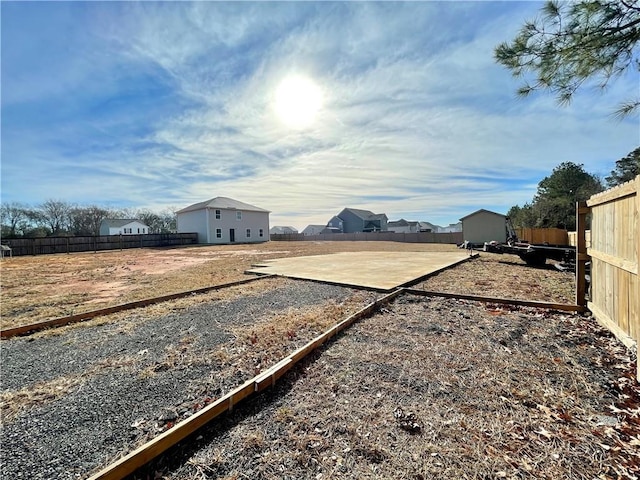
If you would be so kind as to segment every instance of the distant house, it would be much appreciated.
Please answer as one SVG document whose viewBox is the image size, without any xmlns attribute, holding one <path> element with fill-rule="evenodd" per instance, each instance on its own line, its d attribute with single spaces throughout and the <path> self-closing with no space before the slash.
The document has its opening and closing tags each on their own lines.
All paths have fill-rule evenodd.
<svg viewBox="0 0 640 480">
<path fill-rule="evenodd" d="M 420 221 L 419 223 L 418 221 L 418 227 L 420 232 L 427 232 L 438 233 L 440 230 L 442 228 L 429 222 Z"/>
<path fill-rule="evenodd" d="M 505 242 L 507 238 L 506 219 L 505 215 L 482 209 L 480 209 L 460 219 L 462 223 L 463 240 L 476 244 L 481 244 L 492 241 Z"/>
<path fill-rule="evenodd" d="M 269 241 L 269 211 L 261 208 L 226 197 L 216 197 L 209 200 L 191 205 L 176 212 L 177 218 L 177 232 L 182 233 L 198 232 L 198 244 L 258 243 Z"/>
<path fill-rule="evenodd" d="M 298 230 L 293 227 L 289 226 L 274 226 L 270 228 L 269 233 L 272 234 L 297 234 Z"/>
<path fill-rule="evenodd" d="M 344 233 L 343 229 L 344 227 L 344 223 L 342 219 L 338 216 L 333 216 L 321 232 L 322 233 Z"/>
<path fill-rule="evenodd" d="M 319 234 L 324 230 L 326 226 L 324 225 L 309 225 L 301 232 L 305 235 L 315 235 Z"/>
<path fill-rule="evenodd" d="M 462 222 L 459 222 L 454 224 L 450 224 L 446 227 L 440 227 L 438 233 L 449 233 L 462 232 L 463 230 L 463 226 Z"/>
<path fill-rule="evenodd" d="M 415 221 L 408 221 L 404 219 L 401 219 L 397 221 L 388 221 L 387 226 L 388 231 L 391 231 L 397 233 L 416 233 L 420 231 L 420 227 L 419 222 Z"/>
<path fill-rule="evenodd" d="M 342 233 L 370 232 L 381 231 L 387 231 L 387 224 L 388 220 L 386 214 L 376 214 L 367 210 L 348 208 L 344 208 L 339 214 L 331 219 L 327 225 L 327 228 L 339 228 Z"/>
<path fill-rule="evenodd" d="M 128 235 L 147 234 L 151 233 L 149 226 L 135 219 L 105 219 L 101 222 L 99 231 L 101 235 Z"/>
</svg>

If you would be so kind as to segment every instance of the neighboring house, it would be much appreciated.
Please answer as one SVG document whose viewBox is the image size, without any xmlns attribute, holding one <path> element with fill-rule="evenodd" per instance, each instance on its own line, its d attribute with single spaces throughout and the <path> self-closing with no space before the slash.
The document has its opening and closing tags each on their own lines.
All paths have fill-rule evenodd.
<svg viewBox="0 0 640 480">
<path fill-rule="evenodd" d="M 100 225 L 100 235 L 128 235 L 147 234 L 151 233 L 149 226 L 135 219 L 103 219 Z"/>
<path fill-rule="evenodd" d="M 404 219 L 401 219 L 397 221 L 389 221 L 387 224 L 387 230 L 396 233 L 416 233 L 420 231 L 420 222 L 414 221 L 408 221 Z"/>
<path fill-rule="evenodd" d="M 481 244 L 492 241 L 505 242 L 507 238 L 506 220 L 506 216 L 501 214 L 489 211 L 484 209 L 480 209 L 460 219 L 462 223 L 463 240 L 476 244 Z"/>
<path fill-rule="evenodd" d="M 216 197 L 209 200 L 191 205 L 176 212 L 177 218 L 177 232 L 182 233 L 198 232 L 198 244 L 256 243 L 269 241 L 269 211 L 261 208 L 226 197 Z"/>
<path fill-rule="evenodd" d="M 453 223 L 446 227 L 440 227 L 438 233 L 451 233 L 462 232 L 463 230 L 463 226 L 462 222 L 460 222 L 453 224 Z"/>
<path fill-rule="evenodd" d="M 315 235 L 319 234 L 324 230 L 326 226 L 324 225 L 309 225 L 301 232 L 305 235 Z"/>
<path fill-rule="evenodd" d="M 371 211 L 351 208 L 344 208 L 339 214 L 331 219 L 327 225 L 327 228 L 339 228 L 342 233 L 370 232 L 381 231 L 387 231 L 387 226 L 388 220 L 386 214 L 375 214 Z M 340 224 L 339 227 L 336 223 Z"/>
<path fill-rule="evenodd" d="M 338 216 L 333 216 L 321 232 L 322 233 L 343 233 L 343 227 L 344 221 Z"/>
<path fill-rule="evenodd" d="M 429 222 L 420 221 L 418 226 L 420 232 L 428 232 L 437 233 L 442 229 L 439 226 L 432 224 Z"/>
<path fill-rule="evenodd" d="M 298 230 L 293 227 L 289 226 L 274 226 L 270 228 L 269 233 L 272 234 L 297 234 Z"/>
</svg>

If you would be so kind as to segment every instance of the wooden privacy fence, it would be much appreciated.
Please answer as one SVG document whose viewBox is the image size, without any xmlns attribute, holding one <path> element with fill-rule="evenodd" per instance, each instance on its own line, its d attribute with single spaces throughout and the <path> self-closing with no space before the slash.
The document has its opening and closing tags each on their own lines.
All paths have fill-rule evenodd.
<svg viewBox="0 0 640 480">
<path fill-rule="evenodd" d="M 459 244 L 463 243 L 463 236 L 462 232 L 445 233 L 433 233 L 429 232 L 411 233 L 377 232 L 360 232 L 356 233 L 333 233 L 312 235 L 294 234 L 271 234 L 269 238 L 273 241 L 390 241 L 410 243 L 429 243 L 452 244 Z"/>
<path fill-rule="evenodd" d="M 172 233 L 168 234 L 152 234 L 95 236 L 61 237 L 2 239 L 3 244 L 7 245 L 11 248 L 13 256 L 81 252 L 150 247 L 188 245 L 197 243 L 197 233 Z"/>
<path fill-rule="evenodd" d="M 566 230 L 555 228 L 516 228 L 516 233 L 520 241 L 525 241 L 534 244 L 565 245 L 569 244 L 568 232 Z"/>
<path fill-rule="evenodd" d="M 591 259 L 591 290 L 590 301 L 586 304 L 598 321 L 609 329 L 628 347 L 637 346 L 640 341 L 640 284 L 638 280 L 638 260 L 640 256 L 640 194 L 640 175 L 634 180 L 593 196 L 586 202 L 591 214 L 591 246 L 586 250 Z M 638 368 L 638 378 L 640 381 L 640 368 Z"/>
<path fill-rule="evenodd" d="M 567 232 L 568 236 L 568 245 L 573 246 L 577 246 L 577 232 Z M 586 247 L 589 248 L 591 247 L 591 231 L 586 229 L 585 234 L 585 239 Z"/>
</svg>

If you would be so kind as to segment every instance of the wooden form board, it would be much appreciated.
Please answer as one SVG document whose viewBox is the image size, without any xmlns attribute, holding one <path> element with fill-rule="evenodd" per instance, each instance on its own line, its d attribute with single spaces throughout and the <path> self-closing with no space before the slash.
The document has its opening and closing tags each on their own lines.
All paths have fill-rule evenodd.
<svg viewBox="0 0 640 480">
<path fill-rule="evenodd" d="M 403 290 L 399 289 L 373 302 L 354 314 L 329 329 L 277 363 L 233 390 L 195 414 L 166 431 L 114 463 L 91 476 L 88 480 L 119 480 L 133 473 L 138 469 L 199 429 L 246 398 L 271 386 L 303 358 L 333 337 L 357 321 L 372 314 L 382 305 L 386 304 L 400 294 Z"/>
<path fill-rule="evenodd" d="M 114 306 L 58 318 L 50 320 L 3 330 L 0 330 L 0 338 L 9 338 L 39 331 L 49 328 L 56 327 L 89 320 L 93 318 L 118 312 L 142 307 L 154 304 L 185 297 L 195 294 L 199 294 L 244 284 L 268 277 L 271 275 L 267 275 L 260 277 L 255 277 L 238 281 L 186 291 L 126 303 Z"/>
<path fill-rule="evenodd" d="M 586 251 L 591 257 L 591 294 L 588 306 L 598 321 L 609 329 L 628 346 L 640 343 L 640 284 L 638 280 L 640 253 L 640 175 L 634 180 L 591 197 L 587 202 L 592 214 L 591 233 L 591 247 Z M 640 381 L 640 358 L 639 358 L 638 378 Z"/>
</svg>

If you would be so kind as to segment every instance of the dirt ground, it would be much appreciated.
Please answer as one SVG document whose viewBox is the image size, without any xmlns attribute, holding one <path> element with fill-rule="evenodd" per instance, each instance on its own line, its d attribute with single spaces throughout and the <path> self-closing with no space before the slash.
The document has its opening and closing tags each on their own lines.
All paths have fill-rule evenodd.
<svg viewBox="0 0 640 480">
<path fill-rule="evenodd" d="M 635 356 L 589 317 L 530 308 L 495 305 L 449 299 L 415 297 L 407 294 L 358 324 L 296 368 L 277 387 L 222 418 L 192 441 L 156 461 L 136 478 L 198 479 L 209 478 L 306 478 L 313 479 L 336 478 L 514 478 L 637 479 L 640 475 L 640 390 L 635 379 Z M 270 242 L 265 244 L 142 250 L 16 258 L 2 262 L 2 328 L 131 301 L 243 279 L 245 270 L 263 259 L 355 251 L 452 251 L 456 246 L 383 242 Z M 436 274 L 415 287 L 426 290 L 574 304 L 575 278 L 552 267 L 531 268 L 517 257 L 481 253 L 480 257 Z M 239 368 L 251 377 L 267 351 L 271 360 L 279 359 L 292 342 L 303 342 L 357 307 L 370 292 L 361 292 L 365 297 L 355 297 L 343 305 L 321 304 L 305 310 L 266 315 L 264 323 L 236 327 L 229 343 L 212 353 L 223 367 L 214 378 L 229 378 L 229 389 Z M 198 304 L 259 294 L 290 280 L 269 279 L 223 291 L 157 304 L 135 312 L 105 317 L 34 335 L 60 335 L 108 322 L 126 330 L 170 312 L 184 311 Z M 150 377 L 203 359 L 190 355 L 190 343 L 169 350 L 158 371 L 142 372 Z M 41 404 L 24 403 L 18 394 L 3 400 L 13 415 L 22 415 Z M 155 429 L 140 431 L 134 442 L 142 442 L 162 427 L 148 420 Z"/>
<path fill-rule="evenodd" d="M 17 257 L 0 262 L 2 301 L 0 307 L 0 328 L 10 328 L 124 303 L 248 278 L 244 273 L 252 265 L 266 259 L 356 251 L 456 251 L 455 245 L 388 242 L 268 242 L 264 244 L 213 246 L 153 249 L 135 249 L 94 253 L 65 254 Z M 439 274 L 420 286 L 430 290 L 549 301 L 560 303 L 573 303 L 574 284 L 571 275 L 558 273 L 551 265 L 544 269 L 530 269 L 517 257 L 482 253 L 480 259 Z"/>
<path fill-rule="evenodd" d="M 139 480 L 152 477 L 176 480 L 257 478 L 261 479 L 431 479 L 637 479 L 640 472 L 640 405 L 629 354 L 606 330 L 580 316 L 523 307 L 504 308 L 451 299 L 427 299 L 403 295 L 374 316 L 356 323 L 349 331 L 296 368 L 275 391 L 254 399 L 237 413 L 229 415 L 199 434 L 198 441 L 178 447 L 135 476 Z"/>
</svg>

